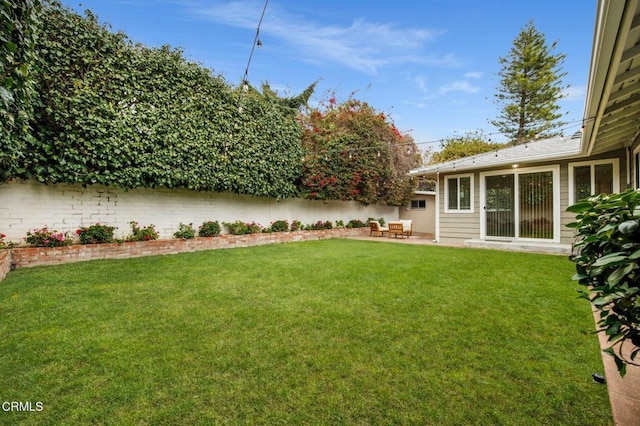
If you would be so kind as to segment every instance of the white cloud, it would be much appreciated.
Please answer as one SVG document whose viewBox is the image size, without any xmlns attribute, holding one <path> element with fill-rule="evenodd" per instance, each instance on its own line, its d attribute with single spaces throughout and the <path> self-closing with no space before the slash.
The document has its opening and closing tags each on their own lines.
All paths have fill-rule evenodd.
<svg viewBox="0 0 640 426">
<path fill-rule="evenodd" d="M 485 73 L 481 72 L 468 72 L 464 74 L 465 79 L 466 78 L 473 79 L 479 79 L 483 77 Z"/>
<path fill-rule="evenodd" d="M 460 92 L 464 93 L 469 94 L 477 93 L 480 89 L 479 87 L 472 85 L 469 81 L 465 80 L 456 80 L 445 86 L 442 86 L 439 91 L 443 95 L 444 95 L 450 92 Z"/>
<path fill-rule="evenodd" d="M 426 78 L 419 76 L 413 78 L 413 81 L 416 87 L 420 90 L 424 92 L 428 92 Z"/>
<path fill-rule="evenodd" d="M 315 21 L 310 17 L 292 14 L 282 10 L 277 5 L 271 4 L 265 14 L 260 33 L 282 44 L 288 55 L 296 57 L 300 60 L 313 63 L 333 63 L 374 75 L 381 67 L 410 63 L 415 63 L 447 67 L 459 65 L 455 54 L 447 54 L 440 56 L 429 55 L 424 50 L 426 44 L 441 34 L 441 31 L 410 28 L 403 28 L 386 23 L 377 23 L 358 18 L 348 25 L 329 25 Z M 259 2 L 238 0 L 197 6 L 192 8 L 192 12 L 211 21 L 234 27 L 254 29 L 262 12 L 263 5 Z"/>
</svg>

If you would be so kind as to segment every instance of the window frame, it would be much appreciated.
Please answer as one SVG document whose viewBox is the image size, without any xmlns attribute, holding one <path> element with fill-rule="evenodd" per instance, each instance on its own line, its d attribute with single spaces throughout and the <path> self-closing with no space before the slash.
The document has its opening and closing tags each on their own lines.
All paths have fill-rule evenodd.
<svg viewBox="0 0 640 426">
<path fill-rule="evenodd" d="M 633 181 L 634 189 L 640 188 L 640 145 L 637 145 L 633 151 L 632 163 L 633 173 Z"/>
<path fill-rule="evenodd" d="M 411 201 L 410 199 L 409 209 L 412 210 L 425 210 L 427 206 L 426 205 L 426 199 L 412 199 Z M 417 207 L 413 207 L 413 203 L 415 202 L 419 205 Z M 423 206 L 420 206 L 420 204 L 423 204 Z"/>
<path fill-rule="evenodd" d="M 445 176 L 444 181 L 444 213 L 460 213 L 465 214 L 474 213 L 474 204 L 475 200 L 474 187 L 474 174 L 460 174 L 456 175 Z M 470 192 L 469 209 L 460 209 L 460 179 L 469 178 Z M 449 208 L 449 180 L 457 180 L 457 208 L 453 209 Z"/>
<path fill-rule="evenodd" d="M 619 158 L 608 158 L 606 159 L 596 160 L 568 163 L 568 203 L 571 205 L 579 201 L 574 199 L 575 189 L 575 169 L 579 167 L 590 166 L 591 194 L 593 194 L 595 182 L 595 168 L 597 165 L 610 164 L 612 165 L 612 193 L 618 193 L 620 190 L 620 185 Z"/>
</svg>

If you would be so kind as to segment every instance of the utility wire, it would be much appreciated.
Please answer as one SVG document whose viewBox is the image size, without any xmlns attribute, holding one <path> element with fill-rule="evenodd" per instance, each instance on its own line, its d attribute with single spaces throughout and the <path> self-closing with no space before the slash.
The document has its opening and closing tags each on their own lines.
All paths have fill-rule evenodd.
<svg viewBox="0 0 640 426">
<path fill-rule="evenodd" d="M 240 103 L 242 94 L 248 84 L 248 75 L 250 66 L 254 52 L 256 46 L 261 47 L 262 43 L 259 38 L 260 30 L 262 23 L 266 10 L 268 4 L 268 0 L 265 0 L 264 6 L 257 26 L 255 35 L 246 67 L 241 82 L 241 88 L 238 98 L 238 106 L 240 109 Z"/>
<path fill-rule="evenodd" d="M 416 145 L 434 145 L 438 144 L 442 145 L 449 139 L 447 138 L 435 140 L 418 142 L 413 141 L 404 143 L 397 143 L 390 146 L 392 147 L 398 147 Z M 586 119 L 581 119 L 564 123 L 568 125 L 558 130 L 562 133 L 568 130 L 576 128 L 578 125 L 582 126 L 586 123 L 593 120 L 595 118 L 590 118 Z M 340 151 L 350 152 L 372 150 L 379 150 L 380 146 L 370 146 L 366 147 L 360 147 L 340 149 Z M 494 135 L 501 135 L 501 133 L 497 132 L 495 133 L 485 134 L 483 133 L 478 136 L 483 137 L 490 137 Z M 535 142 L 535 138 L 531 140 L 520 143 L 522 145 L 527 143 Z M 335 150 L 327 149 L 322 152 L 334 152 Z M 509 144 L 505 142 L 504 144 L 506 148 Z"/>
</svg>

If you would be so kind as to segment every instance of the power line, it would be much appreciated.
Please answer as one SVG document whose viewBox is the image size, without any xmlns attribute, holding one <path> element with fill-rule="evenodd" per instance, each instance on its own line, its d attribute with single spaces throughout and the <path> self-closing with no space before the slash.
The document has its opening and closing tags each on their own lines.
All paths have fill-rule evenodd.
<svg viewBox="0 0 640 426">
<path fill-rule="evenodd" d="M 250 66 L 254 52 L 256 46 L 261 48 L 262 42 L 259 37 L 262 23 L 268 4 L 268 0 L 265 1 L 260 18 L 258 24 L 247 63 L 241 82 L 241 89 L 238 98 L 238 107 L 241 108 L 240 104 L 242 93 L 248 90 L 248 75 Z"/>
<path fill-rule="evenodd" d="M 414 141 L 410 142 L 393 144 L 392 147 L 401 147 L 405 146 L 409 147 L 412 145 L 434 145 L 439 144 L 442 146 L 449 139 L 445 138 L 435 140 L 418 142 Z M 582 119 L 571 121 L 564 124 L 568 125 L 558 130 L 562 133 L 564 133 L 579 126 L 582 127 L 588 122 L 593 120 L 595 118 L 589 118 L 587 119 Z M 373 150 L 379 150 L 381 146 L 364 146 L 366 147 L 346 148 L 338 151 L 351 152 Z M 502 134 L 498 132 L 485 134 L 483 132 L 480 137 L 489 137 Z M 535 138 L 528 141 L 522 142 L 521 144 L 531 143 L 535 141 Z M 326 149 L 322 152 L 332 152 L 337 150 Z M 508 147 L 507 143 L 503 144 Z"/>
</svg>

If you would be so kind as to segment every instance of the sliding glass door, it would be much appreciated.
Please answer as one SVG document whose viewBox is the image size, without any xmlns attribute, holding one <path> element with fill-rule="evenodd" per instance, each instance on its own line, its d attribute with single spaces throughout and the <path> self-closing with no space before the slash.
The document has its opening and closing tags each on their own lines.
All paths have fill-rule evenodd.
<svg viewBox="0 0 640 426">
<path fill-rule="evenodd" d="M 514 174 L 505 175 L 487 176 L 485 178 L 486 191 L 485 194 L 485 210 L 486 230 L 487 236 L 494 237 L 515 237 L 515 228 L 514 223 L 515 219 L 514 198 Z"/>
<path fill-rule="evenodd" d="M 515 239 L 520 238 L 553 240 L 556 236 L 556 226 L 559 219 L 559 213 L 555 211 L 559 208 L 559 188 L 554 188 L 554 184 L 557 180 L 558 170 L 515 170 L 508 173 L 494 174 L 484 174 L 481 189 L 484 206 L 482 214 L 483 225 L 483 236 L 489 239 Z"/>
</svg>

